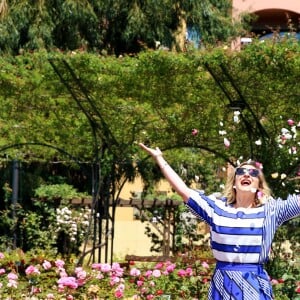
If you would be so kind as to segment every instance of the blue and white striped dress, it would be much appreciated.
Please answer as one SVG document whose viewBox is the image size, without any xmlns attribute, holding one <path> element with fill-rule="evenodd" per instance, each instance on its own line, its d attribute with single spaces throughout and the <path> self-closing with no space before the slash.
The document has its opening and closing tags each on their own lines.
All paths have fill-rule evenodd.
<svg viewBox="0 0 300 300">
<path fill-rule="evenodd" d="M 235 208 L 231 205 L 227 205 L 225 199 L 221 200 L 208 196 L 201 192 L 193 191 L 186 205 L 191 211 L 195 215 L 206 222 L 210 227 L 212 253 L 217 261 L 216 268 L 211 283 L 209 291 L 208 299 L 215 300 L 266 300 L 273 299 L 272 293 L 272 289 L 268 275 L 263 268 L 263 264 L 267 261 L 271 246 L 272 241 L 277 228 L 286 221 L 300 215 L 300 200 L 298 195 L 290 195 L 287 200 L 276 199 L 270 198 L 267 203 L 256 208 Z"/>
</svg>

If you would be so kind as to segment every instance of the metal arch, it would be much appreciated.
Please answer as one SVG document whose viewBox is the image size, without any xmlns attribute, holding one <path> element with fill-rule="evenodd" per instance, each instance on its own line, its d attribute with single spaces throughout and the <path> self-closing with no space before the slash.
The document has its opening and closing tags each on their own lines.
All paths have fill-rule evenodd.
<svg viewBox="0 0 300 300">
<path fill-rule="evenodd" d="M 51 148 L 56 150 L 68 156 L 69 157 L 78 164 L 81 165 L 80 161 L 75 157 L 70 154 L 63 149 L 52 145 L 40 142 L 27 142 L 25 143 L 19 143 L 7 145 L 3 147 L 0 148 L 0 152 L 2 152 L 9 149 L 18 148 L 28 146 L 41 146 Z"/>
<path fill-rule="evenodd" d="M 109 202 L 109 186 L 112 181 L 101 174 L 101 158 L 105 152 L 110 150 L 110 145 L 118 145 L 118 142 L 110 130 L 104 119 L 95 105 L 94 102 L 89 93 L 67 61 L 63 59 L 58 60 L 52 59 L 48 59 L 51 65 L 60 80 L 67 89 L 77 104 L 80 109 L 85 115 L 90 123 L 94 139 L 94 161 L 92 190 L 93 200 L 93 207 L 95 208 L 94 217 L 93 248 L 92 252 L 95 260 L 95 252 L 98 248 L 98 261 L 101 261 L 102 257 L 102 249 L 104 246 L 105 262 L 108 262 L 108 251 L 110 247 L 110 260 L 112 263 L 113 257 L 113 239 L 114 233 L 115 211 L 113 208 L 111 216 L 109 210 L 110 203 Z M 86 251 L 87 239 L 86 241 L 81 259 L 81 261 L 86 254 L 92 251 Z M 105 230 L 104 241 L 102 241 L 102 230 Z M 106 191 L 102 190 L 103 186 L 106 186 Z M 96 240 L 98 235 L 98 243 Z M 111 205 L 114 207 L 114 203 Z"/>
<path fill-rule="evenodd" d="M 204 65 L 224 94 L 229 101 L 229 107 L 237 107 L 237 110 L 241 110 L 246 109 L 249 111 L 251 116 L 254 119 L 252 120 L 247 119 L 241 112 L 240 116 L 246 128 L 249 139 L 249 143 L 251 158 L 253 158 L 253 145 L 252 138 L 255 133 L 250 123 L 254 120 L 254 122 L 258 131 L 259 136 L 263 138 L 263 141 L 270 138 L 270 136 L 262 125 L 249 104 L 236 84 L 233 78 L 230 74 L 227 69 L 223 64 L 216 66 L 211 66 L 206 62 Z M 225 83 L 229 83 L 231 89 L 228 88 L 228 84 Z"/>
<path fill-rule="evenodd" d="M 49 59 L 49 61 L 54 70 L 59 77 L 61 81 L 69 91 L 72 97 L 90 122 L 92 128 L 98 129 L 102 128 L 99 132 L 103 141 L 107 140 L 113 144 L 119 145 L 114 136 L 110 130 L 104 119 L 95 105 L 94 100 L 90 97 L 89 93 L 66 60 L 61 60 L 63 67 L 59 64 L 56 63 L 53 59 Z M 66 71 L 72 76 L 68 79 L 64 77 L 64 71 Z M 73 85 L 69 84 L 71 79 L 73 81 Z"/>
</svg>

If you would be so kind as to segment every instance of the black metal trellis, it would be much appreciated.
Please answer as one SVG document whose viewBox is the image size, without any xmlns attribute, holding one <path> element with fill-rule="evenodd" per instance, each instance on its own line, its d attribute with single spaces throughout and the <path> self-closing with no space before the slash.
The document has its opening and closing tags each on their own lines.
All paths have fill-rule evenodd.
<svg viewBox="0 0 300 300">
<path fill-rule="evenodd" d="M 100 163 L 105 153 L 111 151 L 111 146 L 118 146 L 118 142 L 110 130 L 101 114 L 97 108 L 94 101 L 69 64 L 64 60 L 55 60 L 51 59 L 49 61 L 60 80 L 68 90 L 80 109 L 85 115 L 90 123 L 94 139 L 94 161 L 92 170 L 93 174 L 92 193 L 93 197 L 92 206 L 94 226 L 93 231 L 93 245 L 91 250 L 86 250 L 85 246 L 83 255 L 93 252 L 94 260 L 96 248 L 98 250 L 98 260 L 102 260 L 102 249 L 105 254 L 104 260 L 108 262 L 108 253 L 110 249 L 110 260 L 112 263 L 114 228 L 115 218 L 114 214 L 117 203 L 113 203 L 115 199 L 111 199 L 110 192 L 107 188 L 114 179 L 103 176 Z M 264 140 L 270 137 L 244 97 L 226 68 L 222 65 L 218 66 L 211 66 L 207 64 L 205 66 L 225 95 L 229 102 L 230 108 L 236 107 L 237 111 L 246 109 L 250 114 L 245 115 L 241 114 L 241 118 L 248 132 L 251 159 L 253 155 L 253 147 L 254 137 L 258 136 Z M 109 207 L 113 208 L 110 213 Z M 165 250 L 169 253 L 169 248 Z"/>
<path fill-rule="evenodd" d="M 69 64 L 64 60 L 56 60 L 50 59 L 50 64 L 77 104 L 80 109 L 85 115 L 90 123 L 92 129 L 94 140 L 94 161 L 92 173 L 93 183 L 93 197 L 91 206 L 93 213 L 93 242 L 92 249 L 87 250 L 85 244 L 83 254 L 79 260 L 78 264 L 82 264 L 84 256 L 91 253 L 95 261 L 95 252 L 98 248 L 98 260 L 101 261 L 103 250 L 105 255 L 103 260 L 108 261 L 108 255 L 110 250 L 110 263 L 113 259 L 113 245 L 115 218 L 115 208 L 118 206 L 127 206 L 134 207 L 141 211 L 150 207 L 164 206 L 167 212 L 167 219 L 160 222 L 163 228 L 161 234 L 164 241 L 163 250 L 164 256 L 169 256 L 171 251 L 170 245 L 174 243 L 174 235 L 171 230 L 172 226 L 174 211 L 175 207 L 179 205 L 178 201 L 166 200 L 162 203 L 155 200 L 149 202 L 139 199 L 138 203 L 132 199 L 129 201 L 118 199 L 113 199 L 110 195 L 110 191 L 106 189 L 109 185 L 106 180 L 112 180 L 102 175 L 100 161 L 106 151 L 110 151 L 112 146 L 118 146 L 113 148 L 119 148 L 118 142 L 112 133 L 88 92 Z M 109 208 L 112 208 L 111 213 Z"/>
<path fill-rule="evenodd" d="M 262 138 L 263 146 L 265 146 L 266 140 L 270 138 L 269 135 L 248 103 L 233 78 L 230 74 L 227 68 L 223 65 L 216 65 L 212 66 L 207 63 L 205 65 L 206 68 L 225 95 L 229 102 L 229 107 L 234 110 L 239 110 L 241 113 L 240 117 L 244 124 L 247 131 L 248 136 L 249 140 L 250 153 L 252 160 L 254 155 L 253 150 L 253 146 L 254 138 L 258 137 Z M 242 112 L 245 108 L 249 113 L 250 118 L 245 116 Z"/>
<path fill-rule="evenodd" d="M 104 260 L 112 262 L 113 250 L 114 222 L 115 216 L 115 203 L 110 204 L 110 183 L 114 180 L 109 177 L 114 175 L 112 171 L 112 175 L 102 174 L 101 165 L 101 160 L 106 152 L 110 151 L 111 146 L 118 146 L 118 143 L 95 104 L 89 93 L 68 63 L 64 60 L 59 60 L 49 59 L 51 65 L 61 81 L 70 93 L 73 99 L 77 104 L 80 109 L 85 115 L 90 123 L 94 139 L 94 160 L 92 170 L 92 193 L 93 199 L 92 203 L 93 225 L 93 244 L 91 250 L 86 250 L 88 239 L 88 234 L 84 245 L 83 256 L 78 260 L 81 262 L 86 254 L 92 252 L 94 262 L 96 258 L 96 249 L 98 252 L 98 261 L 102 261 L 102 248 L 104 248 Z M 113 206 L 112 212 L 110 214 L 109 207 Z"/>
</svg>

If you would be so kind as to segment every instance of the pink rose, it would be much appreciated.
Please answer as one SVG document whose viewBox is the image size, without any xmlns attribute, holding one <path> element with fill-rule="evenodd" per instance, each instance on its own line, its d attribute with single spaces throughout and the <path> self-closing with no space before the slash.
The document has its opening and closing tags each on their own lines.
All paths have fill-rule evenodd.
<svg viewBox="0 0 300 300">
<path fill-rule="evenodd" d="M 140 280 L 137 281 L 137 286 L 140 287 L 144 284 L 144 282 Z"/>
<path fill-rule="evenodd" d="M 63 277 L 59 279 L 58 282 L 59 285 L 64 287 L 68 287 L 72 289 L 76 289 L 78 286 L 77 282 L 75 277 Z"/>
<path fill-rule="evenodd" d="M 153 272 L 151 271 L 153 270 L 147 270 L 145 273 L 145 277 L 147 277 L 147 278 L 151 276 Z"/>
<path fill-rule="evenodd" d="M 91 269 L 101 270 L 101 263 L 93 263 L 91 267 L 93 268 Z"/>
<path fill-rule="evenodd" d="M 112 286 L 120 282 L 120 278 L 115 276 L 114 276 L 110 278 L 110 285 Z"/>
<path fill-rule="evenodd" d="M 198 135 L 198 130 L 194 128 L 193 130 L 192 128 L 192 135 L 194 136 Z"/>
<path fill-rule="evenodd" d="M 161 271 L 157 269 L 153 270 L 153 274 L 152 272 L 153 277 L 156 277 L 157 278 L 161 276 Z"/>
<path fill-rule="evenodd" d="M 59 259 L 55 261 L 55 266 L 59 268 L 63 268 L 65 264 L 66 263 L 62 260 Z"/>
<path fill-rule="evenodd" d="M 122 298 L 123 298 L 123 292 L 124 291 L 120 290 L 117 289 L 114 294 L 116 298 L 119 298 L 117 299 Z"/>
<path fill-rule="evenodd" d="M 18 275 L 12 272 L 10 272 L 7 276 L 8 279 L 11 280 L 17 280 L 18 279 Z"/>
<path fill-rule="evenodd" d="M 49 270 L 51 267 L 51 263 L 49 261 L 45 260 L 44 261 L 42 265 L 45 270 Z"/>
<path fill-rule="evenodd" d="M 105 273 L 107 273 L 111 271 L 111 265 L 107 263 L 103 263 L 102 265 L 101 263 L 101 271 Z"/>
<path fill-rule="evenodd" d="M 192 276 L 193 275 L 193 271 L 192 268 L 187 268 L 186 271 L 186 276 Z"/>
<path fill-rule="evenodd" d="M 182 269 L 180 269 L 179 271 L 178 269 L 177 275 L 181 277 L 184 277 L 186 275 L 186 271 Z"/>
<path fill-rule="evenodd" d="M 136 268 L 132 268 L 130 271 L 130 275 L 133 276 L 137 277 L 138 276 L 141 274 L 140 270 Z"/>
<path fill-rule="evenodd" d="M 164 263 L 162 262 L 160 262 L 156 264 L 155 269 L 162 269 L 164 265 Z"/>
<path fill-rule="evenodd" d="M 168 273 L 169 273 L 173 272 L 176 267 L 176 265 L 175 264 L 171 264 L 167 266 L 166 269 Z"/>
</svg>

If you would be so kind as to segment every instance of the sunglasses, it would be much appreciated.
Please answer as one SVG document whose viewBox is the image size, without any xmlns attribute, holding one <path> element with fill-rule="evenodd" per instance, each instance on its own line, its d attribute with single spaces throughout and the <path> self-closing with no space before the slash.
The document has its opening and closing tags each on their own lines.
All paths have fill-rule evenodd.
<svg viewBox="0 0 300 300">
<path fill-rule="evenodd" d="M 259 170 L 255 169 L 247 168 L 239 167 L 241 168 L 237 168 L 235 174 L 241 176 L 241 175 L 245 175 L 246 174 L 251 176 L 252 177 L 258 177 L 259 175 Z"/>
</svg>

